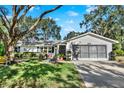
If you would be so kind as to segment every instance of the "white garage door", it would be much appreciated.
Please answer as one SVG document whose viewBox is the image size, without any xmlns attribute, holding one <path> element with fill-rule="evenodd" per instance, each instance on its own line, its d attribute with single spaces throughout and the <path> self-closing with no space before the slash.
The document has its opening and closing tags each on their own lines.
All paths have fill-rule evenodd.
<svg viewBox="0 0 124 93">
<path fill-rule="evenodd" d="M 106 58 L 107 56 L 106 46 L 104 45 L 74 45 L 73 48 L 74 53 L 78 48 L 79 52 L 79 56 L 77 57 L 82 58 L 88 58 L 89 60 L 89 58 L 93 59 Z"/>
</svg>

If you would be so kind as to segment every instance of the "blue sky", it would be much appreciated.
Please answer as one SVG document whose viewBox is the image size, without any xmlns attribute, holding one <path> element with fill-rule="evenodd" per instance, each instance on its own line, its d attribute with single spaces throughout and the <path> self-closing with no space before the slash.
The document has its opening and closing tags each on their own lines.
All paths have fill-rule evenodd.
<svg viewBox="0 0 124 93">
<path fill-rule="evenodd" d="M 92 9 L 93 11 L 94 7 L 89 5 L 85 6 L 87 5 L 64 5 L 64 6 L 57 10 L 53 12 L 48 14 L 45 16 L 46 18 L 49 17 L 54 19 L 55 20 L 56 20 L 57 25 L 61 26 L 62 30 L 61 29 L 61 34 L 62 38 L 68 34 L 66 33 L 69 33 L 71 31 L 83 32 L 85 30 L 84 26 L 83 28 L 80 28 L 79 22 L 80 23 L 82 19 L 83 21 L 83 15 L 89 13 Z M 27 15 L 28 16 L 37 17 L 41 14 L 40 13 L 44 11 L 52 8 L 56 6 L 50 5 L 45 5 L 47 6 L 39 5 L 38 5 L 34 7 L 30 9 L 30 10 Z M 12 15 L 11 11 L 10 11 L 8 15 L 8 17 L 11 17 Z M 12 8 L 11 6 L 4 6 L 11 10 Z"/>
</svg>

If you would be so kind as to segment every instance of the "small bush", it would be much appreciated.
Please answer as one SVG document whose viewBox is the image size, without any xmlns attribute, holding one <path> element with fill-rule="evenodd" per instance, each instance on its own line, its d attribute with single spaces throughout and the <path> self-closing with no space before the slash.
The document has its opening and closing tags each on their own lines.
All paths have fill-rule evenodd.
<svg viewBox="0 0 124 93">
<path fill-rule="evenodd" d="M 20 58 L 21 53 L 20 55 L 20 53 L 16 53 L 14 54 L 15 58 Z"/>
<path fill-rule="evenodd" d="M 42 61 L 44 59 L 44 55 L 43 54 L 39 54 L 39 61 Z"/>
<path fill-rule="evenodd" d="M 66 58 L 66 61 L 71 61 L 71 58 Z"/>
<path fill-rule="evenodd" d="M 2 44 L 0 44 L 0 56 L 4 56 L 5 52 L 4 49 L 4 45 Z"/>
<path fill-rule="evenodd" d="M 114 53 L 118 56 L 124 56 L 124 51 L 122 50 L 115 50 Z"/>
<path fill-rule="evenodd" d="M 24 52 L 22 53 L 22 57 L 28 58 L 27 57 L 29 58 L 30 56 L 30 52 Z"/>
<path fill-rule="evenodd" d="M 67 51 L 67 54 L 71 54 L 71 51 Z"/>
<path fill-rule="evenodd" d="M 36 53 L 31 52 L 30 55 L 30 57 L 36 57 L 37 56 Z"/>
<path fill-rule="evenodd" d="M 120 43 L 116 43 L 118 44 L 114 44 L 113 47 L 114 50 L 121 50 L 122 47 Z"/>
<path fill-rule="evenodd" d="M 71 51 L 67 51 L 66 54 L 66 61 L 70 61 L 71 59 Z"/>
<path fill-rule="evenodd" d="M 15 58 L 23 59 L 21 58 L 25 57 L 24 53 L 16 52 L 14 54 Z"/>
</svg>

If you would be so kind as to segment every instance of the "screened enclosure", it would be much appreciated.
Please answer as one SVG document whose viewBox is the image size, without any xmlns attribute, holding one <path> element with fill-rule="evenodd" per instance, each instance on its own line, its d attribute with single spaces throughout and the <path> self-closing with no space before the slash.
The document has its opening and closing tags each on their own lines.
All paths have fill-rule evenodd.
<svg viewBox="0 0 124 93">
<path fill-rule="evenodd" d="M 106 47 L 105 45 L 73 45 L 73 54 L 78 48 L 79 52 L 79 56 L 77 57 L 82 58 L 107 58 L 107 54 Z"/>
</svg>

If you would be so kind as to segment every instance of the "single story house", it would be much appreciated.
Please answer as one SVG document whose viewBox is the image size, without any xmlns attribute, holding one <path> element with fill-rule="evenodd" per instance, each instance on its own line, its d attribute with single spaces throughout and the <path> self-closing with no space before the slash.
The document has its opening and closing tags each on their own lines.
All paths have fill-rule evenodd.
<svg viewBox="0 0 124 93">
<path fill-rule="evenodd" d="M 97 34 L 91 32 L 87 32 L 87 33 L 74 37 L 64 42 L 66 42 L 66 51 L 71 50 L 69 51 L 75 52 L 73 51 L 79 50 L 79 60 L 109 60 L 110 56 L 110 54 L 112 51 L 112 45 L 116 43 L 118 43 L 118 41 L 107 38 Z M 72 56 L 73 58 L 73 55 Z"/>
<path fill-rule="evenodd" d="M 33 41 L 35 42 L 29 41 L 19 41 L 16 46 L 15 48 L 15 52 L 31 52 L 40 53 L 40 52 L 48 54 L 49 53 L 54 53 L 54 46 L 53 46 L 55 42 L 59 42 L 57 41 L 52 42 L 54 41 L 45 41 L 41 40 L 39 41 Z"/>
<path fill-rule="evenodd" d="M 51 53 L 55 55 L 56 54 L 60 54 L 62 53 L 66 55 L 67 50 L 68 51 L 71 51 L 71 60 L 73 57 L 74 52 L 78 51 L 79 52 L 78 59 L 81 60 L 109 60 L 110 56 L 110 54 L 112 51 L 112 45 L 116 43 L 118 43 L 118 41 L 107 38 L 97 34 L 91 32 L 87 32 L 87 33 L 80 35 L 79 35 L 68 40 L 60 41 L 54 42 L 56 41 L 50 42 L 52 43 L 48 42 L 47 43 L 46 45 L 44 42 L 39 42 L 38 44 L 38 42 L 33 44 L 29 43 L 30 44 L 20 44 L 19 42 L 16 48 L 17 50 L 19 47 L 19 52 L 39 52 L 48 51 L 45 53 Z"/>
</svg>

